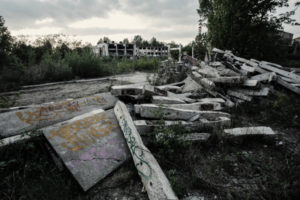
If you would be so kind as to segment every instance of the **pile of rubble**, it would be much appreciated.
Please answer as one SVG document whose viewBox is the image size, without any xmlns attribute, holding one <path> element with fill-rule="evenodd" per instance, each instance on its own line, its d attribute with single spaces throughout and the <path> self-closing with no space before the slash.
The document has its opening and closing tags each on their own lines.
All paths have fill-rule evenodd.
<svg viewBox="0 0 300 200">
<path fill-rule="evenodd" d="M 158 76 L 159 82 L 164 84 L 154 86 L 149 84 L 141 85 L 129 85 L 113 86 L 110 93 L 104 93 L 80 99 L 40 105 L 20 110 L 14 110 L 0 114 L 0 137 L 5 139 L 0 140 L 0 147 L 19 141 L 32 138 L 37 135 L 19 135 L 23 132 L 40 129 L 60 159 L 64 164 L 85 191 L 89 189 L 116 169 L 132 156 L 138 172 L 146 189 L 149 199 L 177 199 L 165 175 L 154 157 L 144 144 L 141 136 L 152 135 L 155 128 L 160 126 L 171 127 L 178 125 L 185 127 L 187 133 L 177 139 L 187 141 L 205 141 L 209 139 L 213 131 L 217 129 L 225 137 L 237 137 L 245 135 L 276 135 L 270 127 L 236 127 L 231 130 L 231 117 L 227 109 L 245 102 L 250 102 L 254 98 L 268 96 L 272 90 L 271 83 L 276 83 L 300 95 L 300 76 L 291 69 L 287 69 L 275 64 L 262 61 L 249 60 L 235 56 L 229 51 L 224 51 L 217 49 L 213 49 L 213 60 L 209 62 L 199 62 L 195 60 L 191 62 L 173 64 L 167 61 L 162 63 Z M 179 78 L 183 81 L 176 82 Z"/>
</svg>

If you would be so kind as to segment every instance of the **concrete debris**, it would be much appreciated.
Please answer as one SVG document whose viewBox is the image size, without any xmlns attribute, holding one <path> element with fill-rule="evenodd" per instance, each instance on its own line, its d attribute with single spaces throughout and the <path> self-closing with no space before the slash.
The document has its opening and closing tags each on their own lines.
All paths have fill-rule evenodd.
<svg viewBox="0 0 300 200">
<path fill-rule="evenodd" d="M 188 120 L 197 115 L 200 115 L 200 118 L 213 119 L 215 119 L 219 117 L 230 117 L 230 114 L 222 112 L 212 111 L 202 111 L 192 110 L 182 109 L 178 108 L 166 107 L 150 104 L 141 104 L 139 108 L 134 110 L 138 110 L 141 117 L 153 119 L 157 119 L 176 120 Z"/>
<path fill-rule="evenodd" d="M 16 135 L 21 133 L 27 131 L 35 130 L 41 128 L 60 122 L 67 120 L 79 115 L 90 112 L 96 109 L 108 109 L 113 107 L 117 101 L 116 97 L 115 97 L 108 93 L 103 93 L 92 96 L 73 100 L 60 101 L 62 102 L 44 104 L 29 108 L 20 110 L 17 110 L 0 114 L 0 138 L 2 138 Z"/>
<path fill-rule="evenodd" d="M 55 125 L 42 129 L 44 135 L 53 148 L 63 161 L 65 165 L 80 185 L 84 191 L 86 191 L 121 165 L 131 156 L 127 147 L 126 142 L 113 111 L 111 110 L 105 112 L 100 109 L 77 117 L 71 120 L 59 123 Z"/>
<path fill-rule="evenodd" d="M 229 129 L 225 129 L 224 132 L 226 135 L 233 136 L 238 136 L 255 135 L 275 135 L 274 131 L 269 127 L 247 127 L 243 128 L 239 128 Z"/>
<path fill-rule="evenodd" d="M 138 171 L 144 186 L 146 189 L 148 196 L 150 200 L 163 199 L 178 199 L 171 187 L 171 186 L 167 178 L 155 158 L 147 147 L 143 143 L 141 137 L 138 132 L 126 107 L 125 104 L 119 101 L 116 105 L 114 109 L 115 114 L 118 120 L 120 126 L 122 130 L 132 156 L 133 160 Z"/>
<path fill-rule="evenodd" d="M 35 136 L 30 135 L 20 136 L 22 132 L 40 129 L 60 158 L 84 190 L 86 191 L 126 161 L 131 155 L 150 199 L 177 199 L 165 175 L 154 157 L 143 143 L 141 136 L 153 137 L 155 128 L 175 128 L 180 125 L 185 131 L 179 139 L 183 141 L 201 142 L 209 140 L 213 131 L 224 132 L 223 136 L 264 135 L 275 135 L 271 127 L 252 127 L 225 129 L 231 127 L 231 116 L 226 111 L 237 105 L 267 96 L 275 90 L 267 84 L 278 84 L 300 96 L 300 76 L 296 74 L 294 69 L 286 68 L 276 64 L 263 61 L 250 60 L 236 56 L 231 51 L 225 51 L 214 48 L 207 58 L 214 58 L 205 62 L 200 62 L 187 56 L 183 57 L 183 62 L 163 61 L 159 69 L 158 78 L 152 82 L 156 85 L 149 84 L 112 86 L 110 94 L 104 93 L 84 98 L 28 107 L 7 109 L 8 112 L 0 113 L 0 138 L 5 138 L 0 141 L 0 147 L 13 143 L 28 140 Z M 104 111 L 115 106 L 114 110 Z M 118 99 L 124 100 L 128 107 Z"/>
<path fill-rule="evenodd" d="M 153 96 L 152 99 L 152 103 L 157 104 L 179 104 L 184 103 L 186 102 L 178 98 L 174 97 L 167 97 L 157 96 Z"/>
</svg>

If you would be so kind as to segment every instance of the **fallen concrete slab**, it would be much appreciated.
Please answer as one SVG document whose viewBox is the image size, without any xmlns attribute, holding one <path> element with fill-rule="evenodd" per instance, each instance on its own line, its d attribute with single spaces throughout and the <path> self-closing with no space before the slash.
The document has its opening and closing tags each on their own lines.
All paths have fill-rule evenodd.
<svg viewBox="0 0 300 200">
<path fill-rule="evenodd" d="M 115 114 L 119 122 L 121 128 L 126 139 L 127 144 L 130 150 L 136 168 L 147 191 L 148 196 L 150 200 L 165 199 L 178 199 L 173 190 L 167 178 L 162 170 L 159 165 L 157 161 L 148 148 L 144 145 L 142 140 L 138 132 L 126 107 L 122 102 L 118 101 L 114 109 Z"/>
<path fill-rule="evenodd" d="M 91 111 L 97 109 L 107 109 L 112 108 L 117 100 L 115 97 L 108 93 L 103 93 L 96 95 L 78 99 L 73 100 L 69 100 L 56 103 L 44 104 L 31 108 L 15 111 L 0 114 L 0 138 L 3 138 L 19 134 L 23 132 L 37 129 L 45 127 L 62 121 L 70 119 L 74 117 Z"/>
<path fill-rule="evenodd" d="M 228 117 L 231 115 L 230 114 L 222 112 L 212 111 L 195 111 L 182 109 L 166 107 L 148 104 L 141 104 L 139 108 L 139 113 L 141 117 L 149 118 L 154 119 L 158 119 L 162 118 L 168 120 L 188 120 L 192 118 L 197 115 L 200 115 L 200 118 L 213 119 L 220 117 Z"/>
<path fill-rule="evenodd" d="M 153 96 L 152 99 L 152 103 L 157 104 L 181 104 L 186 102 L 178 98 L 174 97 L 169 97 L 157 96 Z"/>
<path fill-rule="evenodd" d="M 115 117 L 113 110 L 105 111 L 101 110 L 95 110 L 89 113 L 76 117 L 71 120 L 59 123 L 49 127 L 42 129 L 45 136 L 53 148 L 62 160 L 68 169 L 83 189 L 85 191 L 86 191 L 121 165 L 130 157 L 130 154 L 121 130 Z"/>
<path fill-rule="evenodd" d="M 194 132 L 206 130 L 218 129 L 222 129 L 228 127 L 230 127 L 231 123 L 230 119 L 226 117 L 220 117 L 213 120 L 208 121 L 210 120 L 201 119 L 198 121 L 193 122 L 181 121 L 169 121 L 167 120 L 163 121 L 163 125 L 161 121 L 153 120 L 138 120 L 134 121 L 134 123 L 138 131 L 141 135 L 145 135 L 152 134 L 153 130 L 158 127 L 162 126 L 171 128 L 175 126 L 180 126 L 184 127 L 187 132 Z"/>
<path fill-rule="evenodd" d="M 187 134 L 184 136 L 179 137 L 178 139 L 185 142 L 189 142 L 202 141 L 207 141 L 210 137 L 211 135 L 208 133 L 189 133 L 191 134 Z"/>
<path fill-rule="evenodd" d="M 225 128 L 224 132 L 226 135 L 233 136 L 237 136 L 254 135 L 275 135 L 274 131 L 269 127 L 246 127 L 242 128 L 226 129 Z"/>
<path fill-rule="evenodd" d="M 237 89 L 231 90 L 236 92 L 238 93 L 241 93 L 245 95 L 252 96 L 268 96 L 270 91 L 270 89 L 266 87 L 259 90 L 255 90 L 243 89 Z"/>
<path fill-rule="evenodd" d="M 184 80 L 184 83 L 186 84 L 184 84 L 182 92 L 190 92 L 201 91 L 203 87 L 200 85 L 189 76 Z"/>
<path fill-rule="evenodd" d="M 229 95 L 245 101 L 252 101 L 252 97 L 249 96 L 244 94 L 245 93 L 237 92 L 239 91 L 228 90 L 227 93 Z"/>
</svg>

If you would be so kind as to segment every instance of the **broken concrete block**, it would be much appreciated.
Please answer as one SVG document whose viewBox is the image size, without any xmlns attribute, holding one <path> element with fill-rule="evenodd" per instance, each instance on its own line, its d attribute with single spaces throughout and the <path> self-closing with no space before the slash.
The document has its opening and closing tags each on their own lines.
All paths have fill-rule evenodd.
<svg viewBox="0 0 300 200">
<path fill-rule="evenodd" d="M 126 107 L 123 103 L 119 101 L 116 105 L 114 109 L 115 114 L 119 122 L 121 128 L 126 139 L 127 144 L 130 150 L 136 168 L 147 191 L 148 196 L 150 200 L 163 199 L 178 199 L 173 191 L 169 182 L 167 178 L 160 167 L 157 161 L 148 148 L 144 145 L 142 140 L 138 132 Z"/>
<path fill-rule="evenodd" d="M 196 102 L 197 101 L 188 97 L 192 96 L 192 93 L 188 93 L 176 94 L 171 92 L 167 92 L 167 95 L 168 97 L 177 98 L 185 102 L 190 103 Z"/>
<path fill-rule="evenodd" d="M 229 95 L 245 101 L 252 101 L 252 97 L 249 96 L 239 92 L 231 90 L 228 90 L 227 93 Z"/>
<path fill-rule="evenodd" d="M 288 78 L 293 79 L 296 81 L 300 81 L 300 76 L 299 76 L 294 73 L 286 71 L 285 70 L 270 66 L 263 62 L 261 62 L 260 65 L 260 67 L 269 71 L 274 72 L 277 74 L 284 76 Z"/>
<path fill-rule="evenodd" d="M 135 95 L 155 95 L 154 86 L 146 85 L 142 85 L 132 84 L 130 85 L 112 86 L 111 93 L 112 95 L 117 96 Z"/>
<path fill-rule="evenodd" d="M 235 89 L 231 91 L 234 91 L 238 93 L 240 93 L 250 96 L 268 96 L 269 94 L 270 89 L 265 87 L 265 88 L 260 89 L 262 90 L 256 90 L 240 89 Z"/>
<path fill-rule="evenodd" d="M 142 117 L 154 119 L 159 119 L 162 117 L 163 119 L 172 120 L 188 120 L 195 116 L 199 114 L 201 119 L 202 118 L 213 119 L 220 117 L 227 117 L 231 116 L 227 113 L 214 111 L 194 111 L 182 109 L 166 107 L 148 104 L 141 104 L 143 105 L 139 105 L 139 113 Z"/>
<path fill-rule="evenodd" d="M 189 76 L 184 80 L 184 83 L 186 84 L 184 84 L 182 92 L 187 93 L 185 92 L 190 92 L 201 91 L 203 87 L 200 85 Z"/>
<path fill-rule="evenodd" d="M 278 84 L 297 94 L 300 95 L 300 88 L 297 87 L 292 85 L 293 84 L 290 84 L 287 82 L 283 80 L 279 77 L 277 77 L 277 80 L 276 80 Z"/>
<path fill-rule="evenodd" d="M 41 128 L 66 120 L 70 119 L 76 116 L 84 114 L 96 109 L 106 109 L 111 108 L 114 106 L 117 99 L 109 93 L 103 93 L 99 94 L 74 100 L 67 101 L 63 101 L 56 103 L 44 104 L 31 108 L 9 112 L 0 114 L 0 137 L 7 137 L 11 136 L 16 135 L 23 132 Z"/>
<path fill-rule="evenodd" d="M 230 127 L 231 123 L 230 119 L 226 117 L 218 117 L 218 118 L 211 120 L 203 119 L 199 119 L 201 120 L 193 122 L 183 121 L 170 121 L 166 120 L 162 121 L 152 120 L 138 120 L 134 121 L 134 123 L 137 129 L 141 135 L 143 135 L 152 134 L 154 129 L 161 126 L 171 128 L 175 126 L 181 126 L 185 128 L 186 132 L 194 132 L 206 130 L 221 129 L 228 127 Z"/>
<path fill-rule="evenodd" d="M 224 132 L 226 135 L 233 136 L 237 136 L 254 135 L 276 135 L 270 127 L 245 127 L 243 128 L 225 129 Z"/>
<path fill-rule="evenodd" d="M 174 97 L 167 97 L 157 96 L 153 96 L 152 99 L 152 103 L 157 104 L 181 104 L 186 102 L 178 98 Z"/>
<path fill-rule="evenodd" d="M 251 77 L 251 80 L 257 80 L 259 82 L 266 81 L 270 82 L 276 78 L 276 73 L 272 72 L 267 72 L 269 73 L 266 73 L 258 75 Z"/>
<path fill-rule="evenodd" d="M 164 91 L 168 91 L 178 93 L 182 92 L 182 88 L 178 86 L 164 85 L 166 86 L 156 86 L 156 88 L 157 88 Z"/>
<path fill-rule="evenodd" d="M 209 80 L 215 83 L 220 84 L 239 84 L 243 82 L 244 80 L 244 78 L 240 76 L 237 76 L 233 77 L 225 77 L 213 78 L 209 78 Z"/>
<path fill-rule="evenodd" d="M 104 112 L 100 109 L 77 117 L 71 120 L 67 121 L 42 129 L 44 135 L 62 160 L 68 169 L 83 189 L 85 191 L 86 191 L 117 168 L 127 160 L 130 156 L 126 143 L 121 130 L 115 117 L 113 110 Z"/>
<path fill-rule="evenodd" d="M 213 89 L 215 86 L 214 82 L 213 82 L 210 80 L 201 76 L 198 72 L 192 72 L 192 79 L 204 87 L 209 89 Z"/>
<path fill-rule="evenodd" d="M 253 67 L 251 67 L 247 65 L 244 63 L 241 67 L 241 69 L 251 73 L 254 73 L 255 72 L 255 68 Z"/>
<path fill-rule="evenodd" d="M 210 134 L 208 133 L 189 133 L 191 134 L 187 134 L 184 136 L 179 137 L 178 139 L 185 142 L 203 141 L 207 141 L 210 137 Z"/>
<path fill-rule="evenodd" d="M 259 85 L 259 82 L 256 80 L 245 80 L 242 85 L 244 86 L 251 87 L 255 87 Z"/>
</svg>

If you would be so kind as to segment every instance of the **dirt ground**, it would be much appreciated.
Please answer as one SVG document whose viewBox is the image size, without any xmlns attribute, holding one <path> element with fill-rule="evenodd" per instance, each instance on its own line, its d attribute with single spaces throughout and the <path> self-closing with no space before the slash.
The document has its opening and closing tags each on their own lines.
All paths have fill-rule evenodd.
<svg viewBox="0 0 300 200">
<path fill-rule="evenodd" d="M 72 98 L 74 99 L 92 95 L 98 93 L 105 92 L 109 91 L 109 88 L 114 85 L 131 84 L 141 84 L 147 82 L 147 77 L 152 74 L 140 72 L 136 72 L 134 73 L 127 74 L 121 75 L 108 77 L 94 80 L 92 79 L 88 82 L 81 82 L 75 83 L 71 81 L 70 83 L 64 83 L 52 85 L 45 84 L 38 87 L 34 87 L 29 89 L 25 89 L 20 91 L 10 92 L 3 96 L 8 97 L 14 106 L 25 106 L 44 103 L 55 102 Z"/>
</svg>

